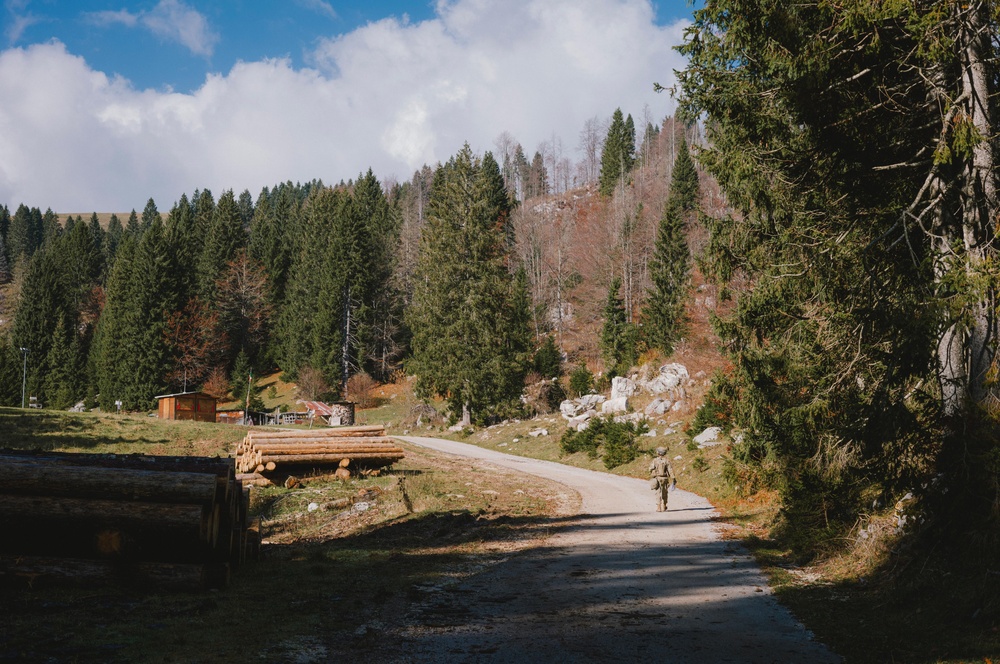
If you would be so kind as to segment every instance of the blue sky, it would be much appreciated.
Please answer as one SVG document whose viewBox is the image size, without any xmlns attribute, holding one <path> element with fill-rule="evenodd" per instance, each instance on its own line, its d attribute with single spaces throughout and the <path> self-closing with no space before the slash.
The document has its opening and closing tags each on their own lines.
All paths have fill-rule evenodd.
<svg viewBox="0 0 1000 664">
<path fill-rule="evenodd" d="M 381 178 L 407 179 L 419 165 L 449 158 L 467 140 L 478 153 L 492 148 L 496 136 L 506 130 L 531 153 L 545 141 L 559 141 L 562 156 L 574 162 L 579 132 L 588 118 L 607 118 L 615 108 L 660 119 L 673 108 L 668 96 L 652 94 L 653 80 L 669 84 L 681 61 L 673 50 L 693 9 L 684 0 L 652 4 L 646 0 L 450 0 L 438 2 L 341 2 L 320 0 L 130 1 L 5 0 L 0 65 L 0 203 L 16 206 L 20 202 L 61 211 L 140 209 L 151 195 L 164 210 L 182 194 L 197 188 L 251 190 L 282 180 L 344 180 L 372 166 Z"/>
</svg>

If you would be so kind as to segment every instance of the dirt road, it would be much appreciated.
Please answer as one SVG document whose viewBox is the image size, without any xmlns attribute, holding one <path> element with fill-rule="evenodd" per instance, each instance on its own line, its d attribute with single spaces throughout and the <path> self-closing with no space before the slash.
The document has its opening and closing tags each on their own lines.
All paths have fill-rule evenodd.
<svg viewBox="0 0 1000 664">
<path fill-rule="evenodd" d="M 721 541 L 710 519 L 714 512 L 707 500 L 680 490 L 671 493 L 669 512 L 655 512 L 655 495 L 644 481 L 498 453 L 462 443 L 430 438 L 402 437 L 405 441 L 448 453 L 459 454 L 563 483 L 582 495 L 581 514 L 565 523 L 541 548 L 519 554 L 457 585 L 428 595 L 408 610 L 398 634 L 406 661 L 437 662 L 648 662 L 701 663 L 840 662 L 839 658 L 818 642 L 774 599 L 752 559 L 738 545 Z"/>
</svg>

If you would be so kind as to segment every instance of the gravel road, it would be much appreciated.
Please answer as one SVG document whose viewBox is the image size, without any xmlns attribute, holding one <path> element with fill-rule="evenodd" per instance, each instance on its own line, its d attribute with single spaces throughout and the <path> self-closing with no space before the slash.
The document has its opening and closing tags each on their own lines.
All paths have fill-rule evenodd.
<svg viewBox="0 0 1000 664">
<path fill-rule="evenodd" d="M 671 494 L 669 512 L 655 512 L 655 494 L 644 481 L 500 453 L 465 444 L 434 438 L 402 437 L 407 442 L 532 474 L 564 484 L 582 495 L 581 514 L 565 521 L 541 547 L 517 555 L 413 605 L 403 619 L 404 625 L 396 636 L 405 655 L 400 661 L 439 662 L 643 662 L 700 663 L 841 662 L 839 658 L 818 642 L 775 600 L 751 557 L 735 543 L 722 541 L 712 523 L 713 508 L 705 499 L 679 489 Z"/>
</svg>

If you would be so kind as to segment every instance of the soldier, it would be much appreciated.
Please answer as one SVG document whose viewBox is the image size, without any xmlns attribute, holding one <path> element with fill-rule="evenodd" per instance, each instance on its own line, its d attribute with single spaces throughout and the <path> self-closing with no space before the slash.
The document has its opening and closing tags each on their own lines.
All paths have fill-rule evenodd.
<svg viewBox="0 0 1000 664">
<path fill-rule="evenodd" d="M 669 461 L 666 457 L 666 449 L 662 447 L 657 447 L 656 452 L 657 456 L 650 465 L 650 473 L 652 477 L 656 479 L 659 492 L 659 500 L 657 511 L 663 512 L 667 510 L 668 497 L 671 481 L 674 477 L 674 473 L 671 465 Z"/>
</svg>

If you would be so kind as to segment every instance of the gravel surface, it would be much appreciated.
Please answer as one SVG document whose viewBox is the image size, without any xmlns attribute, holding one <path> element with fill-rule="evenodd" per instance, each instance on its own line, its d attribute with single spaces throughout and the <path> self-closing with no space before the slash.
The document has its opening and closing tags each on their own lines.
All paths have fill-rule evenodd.
<svg viewBox="0 0 1000 664">
<path fill-rule="evenodd" d="M 407 442 L 517 470 L 562 483 L 582 495 L 581 513 L 555 524 L 555 533 L 542 547 L 517 554 L 457 584 L 430 590 L 414 602 L 391 630 L 402 652 L 395 661 L 446 662 L 656 662 L 689 663 L 729 662 L 752 663 L 787 662 L 834 663 L 842 660 L 817 641 L 771 596 L 767 583 L 746 551 L 733 542 L 722 541 L 712 521 L 715 512 L 707 500 L 682 490 L 672 491 L 668 513 L 655 512 L 656 493 L 643 481 L 505 454 L 443 439 L 400 437 Z"/>
</svg>

